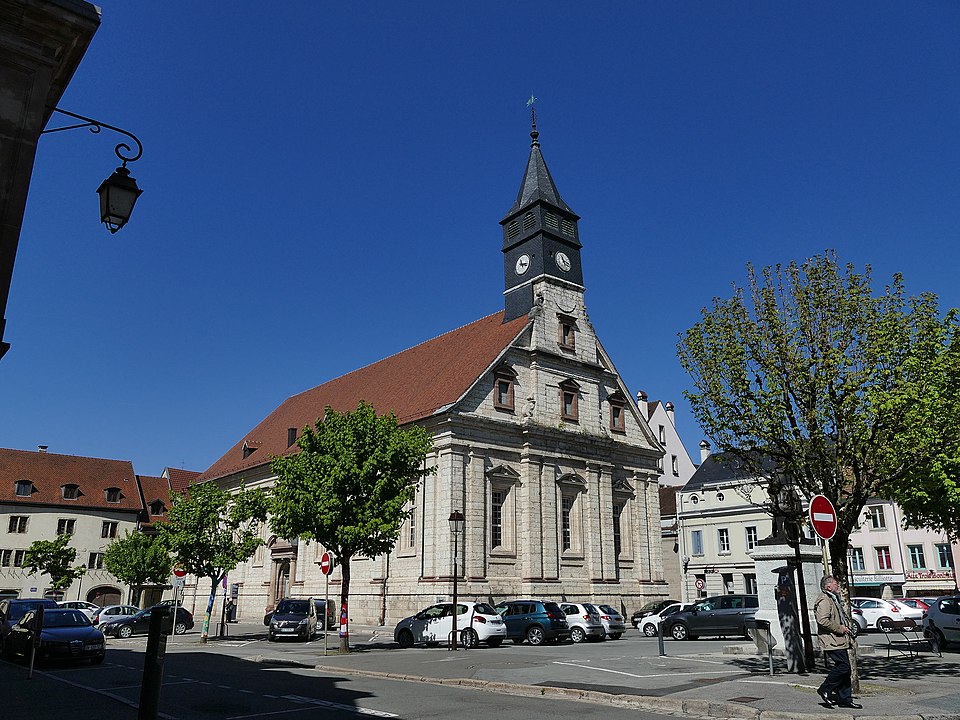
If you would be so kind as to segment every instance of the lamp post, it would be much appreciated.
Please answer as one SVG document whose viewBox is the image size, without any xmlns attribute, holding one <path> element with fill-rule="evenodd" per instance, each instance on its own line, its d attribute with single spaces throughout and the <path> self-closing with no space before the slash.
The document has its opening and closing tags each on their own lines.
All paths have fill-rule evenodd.
<svg viewBox="0 0 960 720">
<path fill-rule="evenodd" d="M 448 519 L 450 530 L 454 538 L 453 567 L 453 578 L 452 637 L 450 649 L 455 651 L 458 649 L 457 634 L 457 604 L 458 600 L 457 593 L 458 569 L 458 536 L 464 530 L 465 524 L 465 518 L 461 512 L 458 510 L 452 512 Z"/>
<path fill-rule="evenodd" d="M 128 162 L 136 161 L 142 156 L 143 150 L 142 144 L 136 136 L 129 132 L 94 119 L 54 107 L 50 110 L 85 122 L 44 130 L 41 135 L 60 131 L 88 127 L 92 133 L 98 133 L 105 128 L 129 137 L 136 143 L 137 151 L 130 156 L 123 153 L 133 153 L 132 147 L 123 141 L 115 146 L 115 153 L 122 163 L 113 173 L 101 183 L 96 192 L 100 197 L 101 220 L 113 235 L 124 226 L 129 219 L 136 201 L 142 192 L 126 166 Z"/>
</svg>

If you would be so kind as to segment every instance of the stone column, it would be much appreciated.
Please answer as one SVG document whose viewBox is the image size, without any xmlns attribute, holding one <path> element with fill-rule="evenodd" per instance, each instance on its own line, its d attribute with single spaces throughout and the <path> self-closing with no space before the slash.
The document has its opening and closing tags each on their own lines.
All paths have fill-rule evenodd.
<svg viewBox="0 0 960 720">
<path fill-rule="evenodd" d="M 531 453 L 528 445 L 524 445 L 520 461 L 520 483 L 517 507 L 517 556 L 519 563 L 519 571 L 523 581 L 538 580 L 544 576 L 548 539 L 544 537 L 543 494 L 541 464 Z"/>
</svg>

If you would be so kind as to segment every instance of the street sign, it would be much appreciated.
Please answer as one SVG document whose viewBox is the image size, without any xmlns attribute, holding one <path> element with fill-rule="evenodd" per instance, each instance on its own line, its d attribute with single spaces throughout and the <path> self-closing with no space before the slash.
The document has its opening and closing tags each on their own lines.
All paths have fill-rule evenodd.
<svg viewBox="0 0 960 720">
<path fill-rule="evenodd" d="M 324 552 L 322 556 L 319 564 L 321 570 L 324 575 L 328 575 L 332 574 L 333 570 L 333 561 L 332 557 L 329 552 Z"/>
<path fill-rule="evenodd" d="M 175 577 L 172 583 L 172 588 L 180 588 L 184 587 L 185 583 L 185 579 L 182 577 Z"/>
<path fill-rule="evenodd" d="M 173 567 L 173 574 L 178 578 L 182 578 L 186 576 L 187 572 L 185 568 L 182 565 L 178 564 Z"/>
<path fill-rule="evenodd" d="M 700 578 L 698 578 L 695 582 L 695 586 L 697 590 L 702 590 L 705 588 L 705 584 L 706 584 L 704 580 Z"/>
<path fill-rule="evenodd" d="M 838 526 L 837 513 L 831 501 L 823 495 L 815 495 L 810 503 L 809 512 L 812 525 L 818 536 L 826 540 L 831 539 L 835 534 Z"/>
</svg>

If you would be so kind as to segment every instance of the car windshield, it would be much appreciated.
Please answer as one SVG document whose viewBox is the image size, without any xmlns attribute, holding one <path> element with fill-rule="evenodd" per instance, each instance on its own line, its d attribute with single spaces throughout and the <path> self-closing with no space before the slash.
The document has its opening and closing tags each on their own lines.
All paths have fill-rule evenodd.
<svg viewBox="0 0 960 720">
<path fill-rule="evenodd" d="M 474 606 L 476 614 L 477 613 L 489 615 L 494 615 L 498 614 L 496 610 L 493 607 L 486 603 L 476 603 Z"/>
<path fill-rule="evenodd" d="M 305 615 L 309 614 L 309 602 L 305 600 L 283 600 L 278 604 L 275 613 L 280 614 Z"/>
<path fill-rule="evenodd" d="M 90 626 L 91 622 L 84 613 L 76 610 L 57 611 L 49 610 L 44 613 L 43 624 L 43 628 L 72 627 Z"/>
<path fill-rule="evenodd" d="M 660 614 L 664 617 L 675 613 L 680 610 L 681 606 L 680 604 L 672 604 L 663 609 Z"/>
<path fill-rule="evenodd" d="M 554 602 L 544 602 L 543 605 L 545 610 L 549 613 L 559 614 L 559 615 L 563 616 L 564 614 L 561 610 L 558 604 Z"/>
<path fill-rule="evenodd" d="M 583 604 L 583 606 L 586 611 L 591 614 L 599 614 L 597 609 L 595 605 L 588 603 Z"/>
<path fill-rule="evenodd" d="M 641 607 L 639 612 L 652 612 L 657 610 L 660 605 L 662 601 L 652 601 Z"/>
<path fill-rule="evenodd" d="M 11 603 L 9 612 L 8 619 L 15 622 L 22 618 L 25 613 L 36 609 L 42 605 L 45 607 L 49 607 L 48 603 L 39 599 L 37 602 L 22 601 L 15 603 Z"/>
<path fill-rule="evenodd" d="M 608 605 L 600 605 L 599 608 L 606 614 L 619 614 L 619 612 L 612 607 Z"/>
</svg>

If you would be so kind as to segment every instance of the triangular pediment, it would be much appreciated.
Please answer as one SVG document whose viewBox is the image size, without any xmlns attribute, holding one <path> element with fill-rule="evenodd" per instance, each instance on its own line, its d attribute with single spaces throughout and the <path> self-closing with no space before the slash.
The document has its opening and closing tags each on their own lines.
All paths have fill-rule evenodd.
<svg viewBox="0 0 960 720">
<path fill-rule="evenodd" d="M 486 471 L 487 477 L 495 477 L 499 479 L 520 480 L 520 473 L 508 466 L 503 464 L 499 464 Z"/>
</svg>

